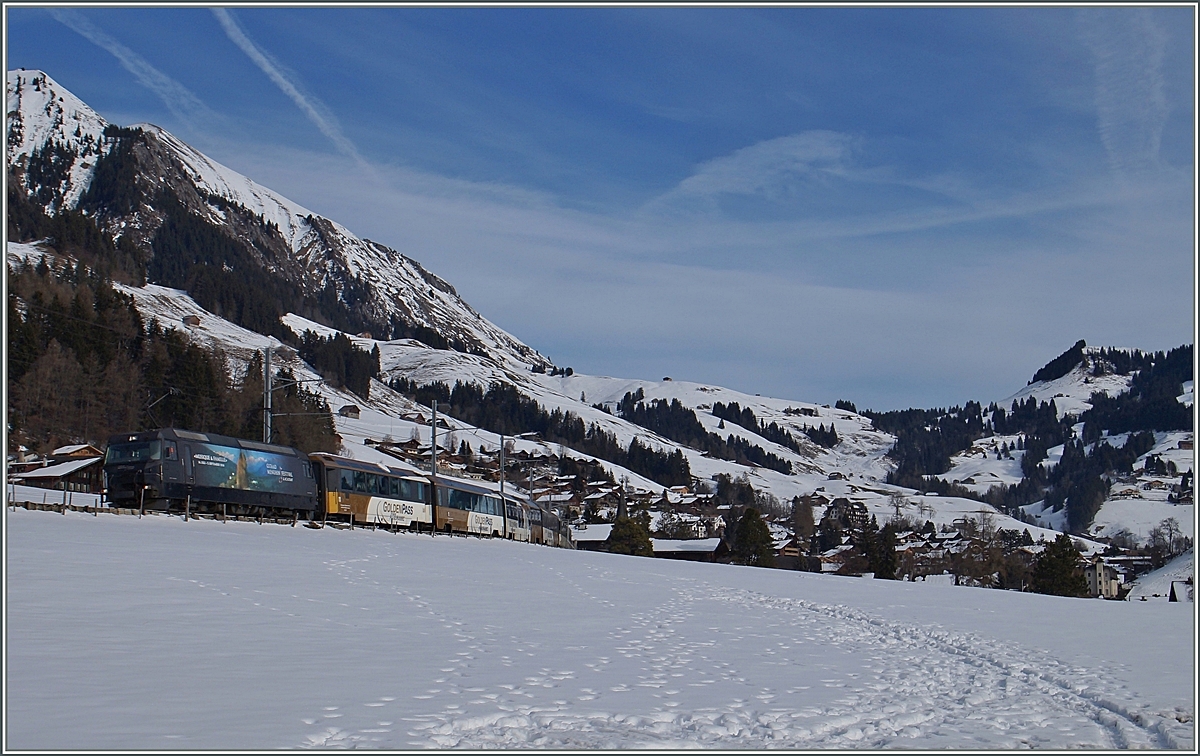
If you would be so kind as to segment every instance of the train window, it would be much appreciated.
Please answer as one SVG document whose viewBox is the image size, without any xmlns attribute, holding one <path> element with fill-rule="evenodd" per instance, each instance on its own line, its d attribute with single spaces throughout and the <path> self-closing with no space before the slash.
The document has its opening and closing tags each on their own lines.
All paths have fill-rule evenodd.
<svg viewBox="0 0 1200 756">
<path fill-rule="evenodd" d="M 423 486 L 420 482 L 405 480 L 399 480 L 401 487 L 399 497 L 409 501 L 424 501 L 424 495 Z"/>
<path fill-rule="evenodd" d="M 313 471 L 310 462 L 302 462 L 302 465 L 306 478 L 313 478 Z"/>
<path fill-rule="evenodd" d="M 340 473 L 342 490 L 349 491 L 355 490 L 354 481 L 354 473 L 349 470 L 341 470 Z"/>
<path fill-rule="evenodd" d="M 365 472 L 359 471 L 354 471 L 354 490 L 360 493 L 368 493 L 367 475 Z"/>
<path fill-rule="evenodd" d="M 394 498 L 399 498 L 401 494 L 400 489 L 400 479 L 389 477 L 387 479 L 389 488 L 388 495 Z"/>
</svg>

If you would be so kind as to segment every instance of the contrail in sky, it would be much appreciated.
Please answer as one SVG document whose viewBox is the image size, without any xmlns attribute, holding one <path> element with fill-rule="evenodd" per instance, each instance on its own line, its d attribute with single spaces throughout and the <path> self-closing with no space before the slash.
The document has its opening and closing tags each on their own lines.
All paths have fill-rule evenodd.
<svg viewBox="0 0 1200 756">
<path fill-rule="evenodd" d="M 304 94 L 281 70 L 281 66 L 251 41 L 230 13 L 223 8 L 211 8 L 212 12 L 218 20 L 229 38 L 285 93 L 320 131 L 332 141 L 339 151 L 356 161 L 364 169 L 371 170 L 369 166 L 361 156 L 352 142 L 343 134 L 335 118 L 318 99 Z"/>
<path fill-rule="evenodd" d="M 122 66 L 133 75 L 143 85 L 155 93 L 176 118 L 192 126 L 196 120 L 214 120 L 217 115 L 183 85 L 161 72 L 140 56 L 96 26 L 76 11 L 67 9 L 49 9 L 50 14 L 58 21 L 116 57 Z"/>
</svg>

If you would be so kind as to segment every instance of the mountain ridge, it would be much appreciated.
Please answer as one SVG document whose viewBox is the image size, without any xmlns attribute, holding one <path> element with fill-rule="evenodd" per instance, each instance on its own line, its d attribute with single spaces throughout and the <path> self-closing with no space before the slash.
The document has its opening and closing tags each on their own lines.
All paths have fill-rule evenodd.
<svg viewBox="0 0 1200 756">
<path fill-rule="evenodd" d="M 331 324 L 343 329 L 429 339 L 434 345 L 484 353 L 505 362 L 544 369 L 553 366 L 550 360 L 482 316 L 459 296 L 453 286 L 402 253 L 364 238 L 217 162 L 155 125 L 141 124 L 125 128 L 115 127 L 43 72 L 19 70 L 7 73 L 8 161 L 14 178 L 51 213 L 80 209 L 115 238 L 126 237 L 146 253 L 152 268 L 161 231 L 176 215 L 224 235 L 237 249 L 203 262 L 228 272 L 251 261 L 267 275 L 295 289 L 309 302 L 305 315 L 330 322 L 342 313 L 350 317 Z M 201 274 L 182 269 L 174 279 L 155 281 L 194 292 Z M 105 183 L 133 176 L 135 194 L 116 201 L 117 190 Z"/>
</svg>

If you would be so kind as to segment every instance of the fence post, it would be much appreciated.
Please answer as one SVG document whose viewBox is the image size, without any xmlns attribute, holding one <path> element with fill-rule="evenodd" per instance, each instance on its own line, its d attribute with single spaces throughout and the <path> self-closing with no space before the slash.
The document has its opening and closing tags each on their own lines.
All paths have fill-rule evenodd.
<svg viewBox="0 0 1200 756">
<path fill-rule="evenodd" d="M 143 485 L 139 492 L 139 520 L 144 514 L 144 500 L 145 486 Z"/>
<path fill-rule="evenodd" d="M 185 523 L 190 519 L 190 493 L 186 496 L 185 509 Z"/>
<path fill-rule="evenodd" d="M 222 501 L 222 520 L 223 524 L 226 520 L 227 514 L 227 503 Z"/>
</svg>

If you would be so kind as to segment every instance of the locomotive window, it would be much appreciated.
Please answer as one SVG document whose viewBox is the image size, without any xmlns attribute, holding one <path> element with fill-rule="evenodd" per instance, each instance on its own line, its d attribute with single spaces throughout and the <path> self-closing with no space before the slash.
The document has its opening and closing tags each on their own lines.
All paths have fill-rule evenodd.
<svg viewBox="0 0 1200 756">
<path fill-rule="evenodd" d="M 140 442 L 113 445 L 108 448 L 105 459 L 105 464 L 136 462 L 151 460 L 157 460 L 161 458 L 161 442 L 156 441 Z"/>
<path fill-rule="evenodd" d="M 176 460 L 177 458 L 175 444 L 169 443 L 164 445 L 164 449 L 163 458 L 167 460 Z"/>
</svg>

